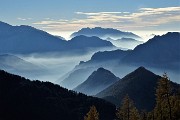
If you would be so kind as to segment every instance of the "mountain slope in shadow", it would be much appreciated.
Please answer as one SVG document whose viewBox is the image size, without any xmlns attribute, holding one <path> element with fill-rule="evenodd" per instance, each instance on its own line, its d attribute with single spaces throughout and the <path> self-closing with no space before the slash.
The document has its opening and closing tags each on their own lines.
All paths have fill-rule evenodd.
<svg viewBox="0 0 180 120">
<path fill-rule="evenodd" d="M 120 79 L 117 77 L 112 73 L 110 71 L 103 68 L 98 68 L 96 72 L 95 70 L 88 78 L 88 79 L 81 84 L 79 85 L 74 89 L 72 89 L 78 92 L 81 92 L 88 95 L 94 95 L 108 87 L 114 83 L 118 80 Z"/>
<path fill-rule="evenodd" d="M 143 67 L 139 67 L 139 68 L 132 72 L 127 75 L 120 80 L 115 83 L 109 87 L 97 94 L 96 96 L 104 99 L 110 101 L 118 106 L 121 104 L 122 100 L 126 94 L 128 94 L 130 98 L 134 101 L 135 105 L 137 108 L 142 110 L 144 109 L 148 111 L 152 110 L 154 108 L 155 102 L 155 94 L 158 80 L 162 77 L 160 76 L 155 74 L 148 70 Z M 172 91 L 177 91 L 180 87 L 180 85 L 175 83 L 171 82 L 171 84 L 174 90 Z"/>
</svg>

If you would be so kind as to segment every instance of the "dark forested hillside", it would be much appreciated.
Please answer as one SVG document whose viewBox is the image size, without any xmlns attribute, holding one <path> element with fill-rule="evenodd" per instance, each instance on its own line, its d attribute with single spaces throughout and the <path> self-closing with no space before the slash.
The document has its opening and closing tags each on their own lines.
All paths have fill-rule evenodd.
<svg viewBox="0 0 180 120">
<path fill-rule="evenodd" d="M 97 109 L 100 114 L 100 120 L 111 120 L 114 118 L 115 114 L 115 106 L 110 103 L 98 98 L 90 97 L 87 96 L 83 94 L 77 94 L 76 92 L 70 91 L 57 85 L 55 85 L 49 82 L 31 81 L 22 77 L 16 75 L 10 74 L 4 71 L 0 71 L 0 119 L 3 120 L 83 120 L 84 115 L 88 112 L 90 106 L 95 105 Z"/>
</svg>

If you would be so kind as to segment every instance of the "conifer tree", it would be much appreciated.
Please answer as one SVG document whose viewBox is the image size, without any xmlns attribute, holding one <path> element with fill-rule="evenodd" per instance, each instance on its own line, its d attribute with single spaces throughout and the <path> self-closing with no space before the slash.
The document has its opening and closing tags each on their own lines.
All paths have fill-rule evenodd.
<svg viewBox="0 0 180 120">
<path fill-rule="evenodd" d="M 139 112 L 138 111 L 135 106 L 132 106 L 131 110 L 130 111 L 130 120 L 139 120 L 140 118 Z"/>
<path fill-rule="evenodd" d="M 153 114 L 155 114 L 153 109 L 152 111 L 147 114 L 147 120 L 155 120 L 155 115 Z"/>
<path fill-rule="evenodd" d="M 157 89 L 156 90 L 156 110 L 155 108 L 156 114 L 156 118 L 160 120 L 162 120 L 167 119 L 172 120 L 172 109 L 170 101 L 170 96 L 171 92 L 170 81 L 166 73 L 164 74 L 163 74 L 162 78 L 159 80 Z"/>
<path fill-rule="evenodd" d="M 120 120 L 138 120 L 139 119 L 139 115 L 138 111 L 134 105 L 132 100 L 130 99 L 128 95 L 127 94 L 123 100 L 122 105 L 118 110 L 116 114 L 117 118 Z"/>
<path fill-rule="evenodd" d="M 147 114 L 146 110 L 142 110 L 140 116 L 140 120 L 147 120 L 147 118 L 148 114 Z"/>
<path fill-rule="evenodd" d="M 97 111 L 95 106 L 93 106 L 95 105 L 91 106 L 89 111 L 84 118 L 84 120 L 99 120 L 99 113 Z"/>
<path fill-rule="evenodd" d="M 180 118 L 180 95 L 178 94 L 176 95 L 170 96 L 170 103 L 172 107 L 171 111 L 172 109 L 172 116 L 173 120 L 179 120 Z M 179 90 L 179 92 L 180 92 L 180 91 Z"/>
</svg>

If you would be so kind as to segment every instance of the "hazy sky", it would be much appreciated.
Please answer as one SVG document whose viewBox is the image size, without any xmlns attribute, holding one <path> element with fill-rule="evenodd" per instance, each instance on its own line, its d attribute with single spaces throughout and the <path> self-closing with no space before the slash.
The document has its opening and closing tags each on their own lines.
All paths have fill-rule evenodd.
<svg viewBox="0 0 180 120">
<path fill-rule="evenodd" d="M 6 22 L 13 25 L 19 25 L 23 24 L 33 26 L 37 28 L 41 29 L 54 34 L 58 34 L 65 37 L 73 31 L 76 31 L 84 27 L 97 27 L 95 26 L 104 27 L 110 27 L 126 31 L 133 31 L 139 33 L 160 33 L 166 31 L 180 31 L 180 0 L 0 0 L 0 21 Z"/>
</svg>

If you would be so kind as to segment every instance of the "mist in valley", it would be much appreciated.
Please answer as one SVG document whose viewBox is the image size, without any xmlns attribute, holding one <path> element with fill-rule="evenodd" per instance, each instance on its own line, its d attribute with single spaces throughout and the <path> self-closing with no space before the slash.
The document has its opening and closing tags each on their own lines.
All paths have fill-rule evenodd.
<svg viewBox="0 0 180 120">
<path fill-rule="evenodd" d="M 52 53 L 49 55 L 38 54 L 34 55 L 26 56 L 21 56 L 23 59 L 33 64 L 40 66 L 45 70 L 42 75 L 40 75 L 36 78 L 33 79 L 39 79 L 38 80 L 54 82 L 68 72 L 72 70 L 75 66 L 76 65 L 82 60 L 86 61 L 87 60 L 89 59 L 92 53 L 87 54 L 83 55 L 71 55 L 63 56 L 55 54 L 54 56 Z M 33 76 L 31 77 L 33 78 Z"/>
</svg>

